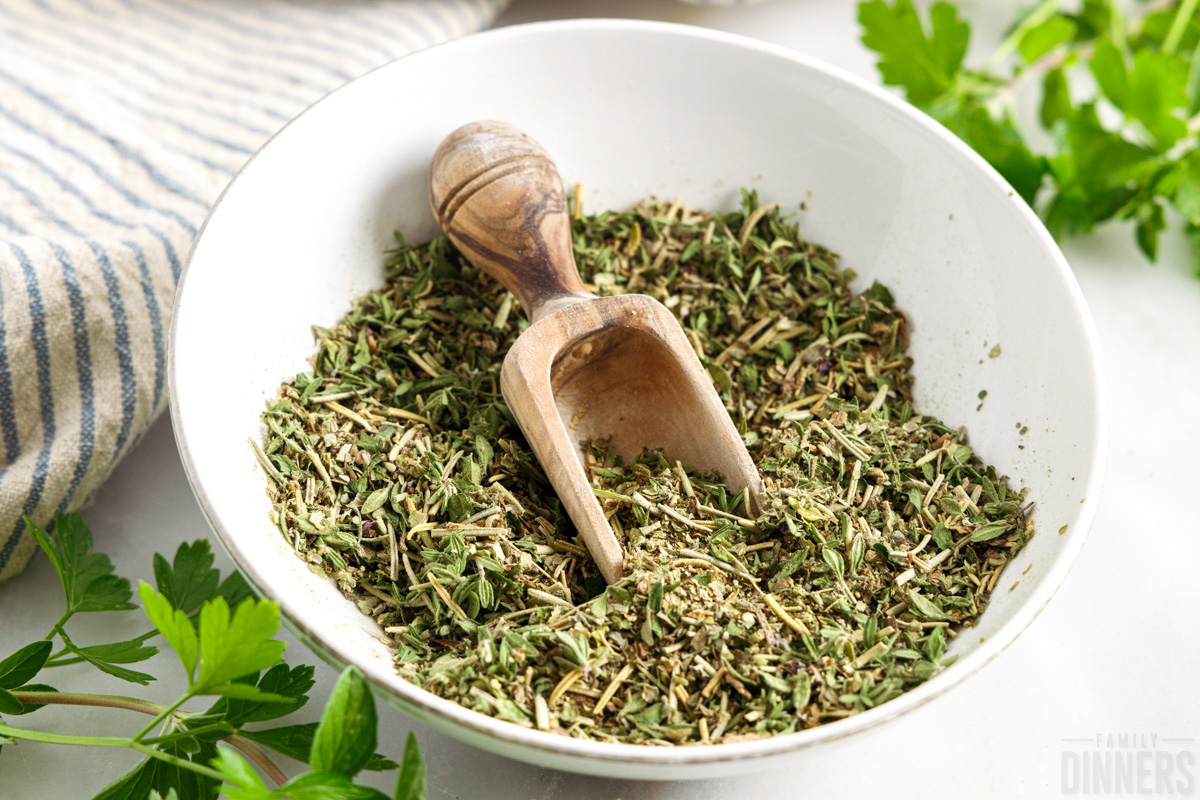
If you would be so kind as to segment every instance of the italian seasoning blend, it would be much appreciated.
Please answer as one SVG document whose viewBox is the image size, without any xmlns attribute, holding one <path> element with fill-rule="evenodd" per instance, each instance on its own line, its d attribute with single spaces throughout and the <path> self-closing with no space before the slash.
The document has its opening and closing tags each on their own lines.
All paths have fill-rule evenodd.
<svg viewBox="0 0 1200 800">
<path fill-rule="evenodd" d="M 313 569 L 330 575 L 390 636 L 400 674 L 430 692 L 515 724 L 594 740 L 662 745 L 729 742 L 786 733 L 855 714 L 898 696 L 948 665 L 947 640 L 981 613 L 1006 564 L 1033 533 L 1022 498 L 972 453 L 964 434 L 912 409 L 906 319 L 880 284 L 856 296 L 832 253 L 800 238 L 796 227 L 749 192 L 740 212 L 712 215 L 675 203 L 646 203 L 627 213 L 573 214 L 575 252 L 583 278 L 598 295 L 640 291 L 664 302 L 679 318 L 764 476 L 768 511 L 746 520 L 720 482 L 650 452 L 626 465 L 595 442 L 588 461 L 595 491 L 627 553 L 627 577 L 607 589 L 500 396 L 501 359 L 526 324 L 509 293 L 460 257 L 444 238 L 391 251 L 385 287 L 360 300 L 337 328 L 322 330 L 313 371 L 284 386 L 264 418 L 269 430 L 259 456 L 271 480 L 272 519 Z"/>
</svg>

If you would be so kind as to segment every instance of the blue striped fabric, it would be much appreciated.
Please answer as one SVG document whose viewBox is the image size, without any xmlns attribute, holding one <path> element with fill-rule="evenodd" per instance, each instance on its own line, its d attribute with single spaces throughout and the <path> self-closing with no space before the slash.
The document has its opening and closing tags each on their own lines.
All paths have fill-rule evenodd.
<svg viewBox="0 0 1200 800">
<path fill-rule="evenodd" d="M 278 128 L 328 91 L 390 59 L 488 26 L 509 0 L 1 0 L 0 5 L 0 580 L 23 568 L 36 547 L 20 520 L 25 513 L 44 526 L 57 513 L 79 508 L 166 405 L 166 330 L 182 260 L 209 206 L 241 164 Z"/>
</svg>

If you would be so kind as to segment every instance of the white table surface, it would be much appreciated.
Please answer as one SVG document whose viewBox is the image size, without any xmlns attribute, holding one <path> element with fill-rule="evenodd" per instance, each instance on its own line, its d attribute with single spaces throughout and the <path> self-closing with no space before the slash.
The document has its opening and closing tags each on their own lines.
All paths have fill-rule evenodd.
<svg viewBox="0 0 1200 800">
<path fill-rule="evenodd" d="M 1200 655 L 1197 597 L 1200 551 L 1195 450 L 1200 447 L 1200 283 L 1190 275 L 1189 257 L 1182 239 L 1169 237 L 1159 266 L 1148 266 L 1134 248 L 1127 227 L 1067 244 L 1066 251 L 1096 320 L 1109 377 L 1112 415 L 1112 450 L 1104 497 L 1095 526 L 1076 566 L 1043 615 L 999 659 L 947 695 L 876 732 L 828 753 L 817 751 L 742 778 L 702 782 L 645 783 L 589 778 L 529 767 L 466 747 L 382 708 L 381 750 L 398 759 L 407 731 L 416 730 L 428 762 L 430 798 L 570 798 L 1049 797 L 1062 793 L 1062 752 L 1088 746 L 1063 740 L 1123 733 L 1193 741 L 1158 746 L 1172 751 L 1200 749 L 1200 693 L 1196 678 Z M 111 554 L 120 574 L 150 579 L 152 552 L 172 553 L 180 541 L 211 536 L 184 476 L 167 418 L 163 417 L 100 490 L 86 514 L 100 550 Z M 517 0 L 500 23 L 578 16 L 630 16 L 692 23 L 743 33 L 795 48 L 874 80 L 873 59 L 858 43 L 854 4 L 846 0 L 780 0 L 744 10 L 712 9 L 659 0 Z M 0 799 L 88 798 L 136 761 L 132 753 L 23 744 L 0 752 Z M 50 564 L 40 558 L 21 575 L 0 586 L 0 655 L 40 637 L 60 614 L 61 598 Z M 24 720 L 46 729 L 109 734 L 139 722 L 122 711 L 49 707 Z M 146 626 L 137 612 L 77 617 L 77 640 L 97 642 L 139 634 Z M 71 666 L 50 677 L 62 686 L 136 695 L 136 687 Z M 314 719 L 337 675 L 287 635 L 291 663 L 318 663 L 318 682 L 303 719 Z M 967 0 L 965 11 L 993 41 L 1011 4 L 992 0 Z M 172 654 L 159 654 L 147 671 L 173 677 L 179 670 Z M 175 696 L 180 682 L 166 679 L 146 690 L 162 701 Z"/>
</svg>

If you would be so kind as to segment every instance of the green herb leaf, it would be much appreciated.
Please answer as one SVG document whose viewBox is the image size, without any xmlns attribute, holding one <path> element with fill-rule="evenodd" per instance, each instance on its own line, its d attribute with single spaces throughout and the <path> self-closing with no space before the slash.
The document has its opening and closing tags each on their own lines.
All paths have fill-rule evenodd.
<svg viewBox="0 0 1200 800">
<path fill-rule="evenodd" d="M 931 532 L 932 539 L 939 549 L 947 549 L 953 547 L 954 543 L 952 533 L 939 521 Z"/>
<path fill-rule="evenodd" d="M 297 710 L 308 702 L 307 692 L 313 687 L 315 670 L 312 666 L 303 665 L 292 668 L 281 662 L 270 669 L 259 678 L 255 675 L 244 676 L 237 681 L 254 684 L 264 693 L 286 697 L 286 702 L 265 702 L 227 697 L 217 701 L 208 713 L 222 715 L 229 724 L 238 727 L 249 722 L 263 721 L 278 718 Z"/>
<path fill-rule="evenodd" d="M 866 545 L 865 540 L 860 537 L 855 539 L 851 545 L 849 553 L 849 571 L 852 575 L 857 573 L 863 562 L 866 551 Z"/>
<path fill-rule="evenodd" d="M 243 756 L 228 748 L 218 748 L 216 758 L 211 765 L 224 775 L 223 794 L 229 800 L 275 800 L 275 796 L 267 787 L 248 761 Z"/>
<path fill-rule="evenodd" d="M 872 0 L 859 5 L 859 20 L 864 30 L 862 41 L 865 46 L 881 55 L 878 67 L 885 83 L 905 88 L 909 101 L 920 106 L 929 102 L 951 89 L 966 52 L 971 28 L 959 18 L 953 6 L 944 2 L 937 2 L 930 11 L 931 33 L 927 36 L 917 12 L 909 0 L 897 0 L 890 6 L 883 0 Z"/>
<path fill-rule="evenodd" d="M 1010 523 L 1006 522 L 992 522 L 981 525 L 972 532 L 970 536 L 970 542 L 986 542 L 996 538 L 1004 534 L 1010 528 Z"/>
<path fill-rule="evenodd" d="M 827 547 L 822 549 L 822 558 L 838 578 L 842 578 L 845 571 L 845 565 L 841 553 L 831 548 Z"/>
<path fill-rule="evenodd" d="M 1046 224 L 1056 235 L 1090 230 L 1096 222 L 1112 218 L 1126 205 L 1136 191 L 1135 187 L 1148 181 L 1161 167 L 1157 154 L 1148 148 L 1129 142 L 1120 135 L 1106 130 L 1100 122 L 1094 107 L 1090 104 L 1079 107 L 1070 119 L 1059 122 L 1054 131 L 1060 152 L 1049 161 L 1058 187 L 1046 210 Z M 1095 169 L 1093 164 L 1105 164 L 1105 169 Z"/>
<path fill-rule="evenodd" d="M 198 655 L 198 641 L 195 628 L 185 612 L 173 606 L 167 596 L 156 591 L 145 582 L 141 582 L 138 593 L 143 602 L 144 610 L 151 622 L 177 654 L 185 669 L 189 687 L 193 684 Z M 158 584 L 163 587 L 164 583 L 160 575 Z M 212 589 L 217 588 L 215 578 L 212 582 Z M 180 552 L 184 552 L 184 546 L 180 546 Z M 170 587 L 170 578 L 166 583 Z M 180 559 L 177 553 L 177 564 Z M 156 556 L 156 572 L 158 565 Z"/>
<path fill-rule="evenodd" d="M 319 723 L 313 722 L 253 731 L 241 730 L 240 735 L 244 737 L 296 760 L 307 763 L 311 754 L 312 746 Z M 364 765 L 362 769 L 374 771 L 384 771 L 397 768 L 397 764 L 379 753 L 373 753 Z"/>
<path fill-rule="evenodd" d="M 1077 30 L 1076 24 L 1070 19 L 1060 16 L 1054 16 L 1029 29 L 1021 36 L 1017 49 L 1026 62 L 1034 62 L 1055 48 L 1071 41 L 1074 37 Z"/>
<path fill-rule="evenodd" d="M 912 603 L 912 610 L 919 616 L 924 619 L 931 621 L 947 621 L 950 619 L 940 608 L 937 604 L 922 595 L 914 589 L 909 589 L 907 593 Z"/>
<path fill-rule="evenodd" d="M 203 606 L 200 613 L 199 635 L 199 672 L 193 688 L 194 694 L 225 694 L 214 690 L 241 676 L 271 667 L 280 660 L 285 644 L 272 638 L 279 631 L 278 606 L 273 602 L 248 599 L 240 604 L 232 616 L 224 598 L 218 597 Z"/>
<path fill-rule="evenodd" d="M 1187 102 L 1188 65 L 1180 57 L 1160 51 L 1140 50 L 1135 54 L 1133 70 L 1129 74 L 1128 93 L 1124 109 L 1129 116 L 1141 122 L 1155 139 L 1160 151 L 1164 152 L 1187 134 L 1187 124 L 1184 118 Z"/>
<path fill-rule="evenodd" d="M 1138 205 L 1134 214 L 1137 223 L 1135 231 L 1135 240 L 1142 251 L 1152 262 L 1157 259 L 1159 234 L 1164 230 L 1166 226 L 1163 207 L 1158 203 L 1151 201 Z"/>
<path fill-rule="evenodd" d="M 234 571 L 227 576 L 218 587 L 217 596 L 222 597 L 230 608 L 237 608 L 244 600 L 254 596 L 253 589 L 239 571 Z"/>
<path fill-rule="evenodd" d="M 0 712 L 11 714 L 22 714 L 24 710 L 23 703 L 6 689 L 0 688 Z"/>
<path fill-rule="evenodd" d="M 405 746 L 394 796 L 394 800 L 426 800 L 426 770 L 416 737 L 413 733 L 409 732 Z"/>
<path fill-rule="evenodd" d="M 975 150 L 996 168 L 1026 202 L 1032 203 L 1040 187 L 1048 166 L 1044 159 L 1034 155 L 1024 141 L 1010 118 L 1005 115 L 996 117 L 982 104 L 967 98 L 952 96 L 931 106 L 928 110 L 931 115 Z"/>
<path fill-rule="evenodd" d="M 383 487 L 371 493 L 364 502 L 361 509 L 361 513 L 365 515 L 369 515 L 383 506 L 387 499 L 391 487 Z"/>
<path fill-rule="evenodd" d="M 283 695 L 263 691 L 255 686 L 248 684 L 236 682 L 210 687 L 202 693 L 219 696 L 227 698 L 260 703 L 286 703 L 290 699 Z"/>
<path fill-rule="evenodd" d="M 656 614 L 661 611 L 664 597 L 664 584 L 660 581 L 653 581 L 650 586 L 647 595 L 647 608 L 651 614 Z"/>
<path fill-rule="evenodd" d="M 27 645 L 0 662 L 0 689 L 13 689 L 26 683 L 36 675 L 42 668 L 52 651 L 52 641 L 44 640 Z"/>
<path fill-rule="evenodd" d="M 219 571 L 213 567 L 214 559 L 209 542 L 205 540 L 198 540 L 192 543 L 180 543 L 171 564 L 161 555 L 156 553 L 153 560 L 155 579 L 158 590 L 171 606 L 187 614 L 193 613 L 204 601 L 212 599 L 216 594 L 219 583 Z"/>
<path fill-rule="evenodd" d="M 137 607 L 130 603 L 132 592 L 129 581 L 114 575 L 114 568 L 108 556 L 92 552 L 93 541 L 92 534 L 78 514 L 56 516 L 54 537 L 38 529 L 26 516 L 26 526 L 49 558 L 60 578 L 67 606 L 67 614 L 112 610 L 129 610 Z"/>
<path fill-rule="evenodd" d="M 1070 117 L 1074 110 L 1065 73 L 1061 66 L 1048 71 L 1043 80 L 1043 97 L 1040 109 L 1040 119 L 1045 128 L 1051 128 L 1061 119 Z"/>
<path fill-rule="evenodd" d="M 58 692 L 54 687 L 44 684 L 35 684 L 22 685 L 14 689 L 18 691 L 29 692 Z M 22 709 L 18 712 L 9 712 L 7 713 L 28 714 L 43 708 L 46 704 L 40 703 L 31 703 L 26 700 L 21 701 Z"/>
<path fill-rule="evenodd" d="M 1190 225 L 1200 225 L 1200 152 L 1193 152 L 1181 162 L 1178 181 L 1173 198 L 1173 204 Z"/>
<path fill-rule="evenodd" d="M 363 768 L 374 753 L 377 743 L 377 717 L 373 697 L 361 672 L 354 667 L 347 667 L 341 674 L 326 705 L 314 737 L 309 761 L 314 770 L 332 770 L 352 776 Z"/>
<path fill-rule="evenodd" d="M 350 777 L 335 771 L 314 771 L 295 776 L 279 788 L 273 797 L 285 797 L 291 800 L 386 800 L 386 796 L 372 788 L 353 785 Z"/>
<path fill-rule="evenodd" d="M 215 800 L 218 786 L 214 779 L 176 764 L 153 758 L 146 758 L 95 796 L 94 800 L 147 800 L 156 792 L 161 796 L 175 796 L 187 800 Z M 200 765 L 205 764 L 218 753 L 216 748 L 210 744 L 195 753 L 187 753 L 178 744 L 168 743 L 160 747 L 164 752 L 182 760 Z"/>
<path fill-rule="evenodd" d="M 1089 66 L 1094 77 L 1104 96 L 1119 108 L 1124 109 L 1129 89 L 1127 68 L 1124 57 L 1113 42 L 1106 38 L 1097 43 Z"/>
<path fill-rule="evenodd" d="M 105 673 L 129 682 L 147 685 L 156 678 L 151 675 L 127 669 L 117 665 L 145 661 L 158 652 L 157 648 L 144 645 L 140 640 L 134 640 L 84 647 L 80 648 L 60 629 L 59 633 L 67 649 L 75 655 L 83 659 Z"/>
</svg>

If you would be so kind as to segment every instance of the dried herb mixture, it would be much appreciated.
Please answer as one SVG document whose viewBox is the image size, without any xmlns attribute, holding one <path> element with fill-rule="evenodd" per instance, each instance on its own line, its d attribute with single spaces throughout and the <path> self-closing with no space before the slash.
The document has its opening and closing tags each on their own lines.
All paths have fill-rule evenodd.
<svg viewBox="0 0 1200 800">
<path fill-rule="evenodd" d="M 361 299 L 335 329 L 321 330 L 312 373 L 298 375 L 263 416 L 269 430 L 258 454 L 269 475 L 274 522 L 313 568 L 331 576 L 390 637 L 401 675 L 426 690 L 502 720 L 582 738 L 658 745 L 727 742 L 791 732 L 859 713 L 897 696 L 948 665 L 947 642 L 981 613 L 1005 565 L 1033 533 L 1021 497 L 967 446 L 964 434 L 912 409 L 906 320 L 882 285 L 854 295 L 832 252 L 801 239 L 795 225 L 748 192 L 740 211 L 712 215 L 677 203 L 648 202 L 626 213 L 573 214 L 576 257 L 585 280 L 599 295 L 638 291 L 658 298 L 676 313 L 763 473 L 769 510 L 757 520 L 743 519 L 722 484 L 649 452 L 630 465 L 618 462 L 597 442 L 590 455 L 595 490 L 627 552 L 627 576 L 607 589 L 503 402 L 498 386 L 502 357 L 526 324 L 510 293 L 462 259 L 444 238 L 390 252 L 385 287 Z"/>
</svg>

